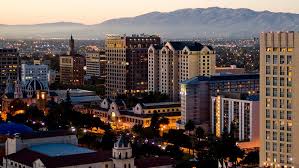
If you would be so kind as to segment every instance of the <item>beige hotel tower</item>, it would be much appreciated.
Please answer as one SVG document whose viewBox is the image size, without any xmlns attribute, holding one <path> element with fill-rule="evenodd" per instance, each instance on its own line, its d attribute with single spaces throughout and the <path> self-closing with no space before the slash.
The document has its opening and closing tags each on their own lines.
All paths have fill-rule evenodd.
<svg viewBox="0 0 299 168">
<path fill-rule="evenodd" d="M 270 32 L 266 33 L 261 33 L 260 38 L 260 109 L 260 137 L 261 141 L 260 156 L 260 167 L 268 167 L 295 168 L 299 168 L 299 114 L 297 111 L 299 107 L 299 80 L 299 32 Z"/>
</svg>

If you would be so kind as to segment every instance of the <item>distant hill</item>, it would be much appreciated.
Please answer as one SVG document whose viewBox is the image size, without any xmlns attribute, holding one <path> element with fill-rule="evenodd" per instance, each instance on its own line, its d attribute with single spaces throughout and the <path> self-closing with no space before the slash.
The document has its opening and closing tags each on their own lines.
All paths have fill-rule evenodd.
<svg viewBox="0 0 299 168">
<path fill-rule="evenodd" d="M 158 34 L 165 38 L 183 38 L 218 37 L 232 37 L 237 38 L 257 36 L 261 31 L 299 31 L 299 14 L 287 13 L 278 13 L 267 11 L 258 12 L 248 9 L 233 9 L 213 7 L 211 8 L 183 9 L 165 13 L 159 12 L 153 12 L 134 17 L 113 19 L 105 21 L 99 24 L 91 25 L 86 25 L 78 23 L 63 22 L 32 25 L 0 25 L 0 37 L 17 38 L 35 38 L 39 37 L 50 38 L 63 38 L 67 37 L 72 33 L 78 38 L 104 38 L 106 34 L 130 34 L 135 33 Z"/>
</svg>

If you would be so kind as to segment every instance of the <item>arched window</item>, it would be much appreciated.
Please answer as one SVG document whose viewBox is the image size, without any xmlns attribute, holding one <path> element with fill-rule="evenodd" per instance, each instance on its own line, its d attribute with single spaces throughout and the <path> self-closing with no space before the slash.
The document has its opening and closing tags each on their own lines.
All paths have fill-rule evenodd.
<svg viewBox="0 0 299 168">
<path fill-rule="evenodd" d="M 126 156 L 125 157 L 127 160 L 128 156 L 128 153 L 126 151 L 126 155 L 125 153 Z"/>
<path fill-rule="evenodd" d="M 121 153 L 119 151 L 119 159 L 121 159 Z"/>
<path fill-rule="evenodd" d="M 130 162 L 128 165 L 128 168 L 131 168 Z"/>
<path fill-rule="evenodd" d="M 127 168 L 126 164 L 124 164 L 124 168 Z"/>
</svg>

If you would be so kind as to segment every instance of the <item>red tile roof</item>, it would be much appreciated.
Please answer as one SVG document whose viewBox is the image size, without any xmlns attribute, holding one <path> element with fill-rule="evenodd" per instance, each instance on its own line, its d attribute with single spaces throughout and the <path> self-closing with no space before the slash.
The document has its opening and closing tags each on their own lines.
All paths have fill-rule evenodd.
<svg viewBox="0 0 299 168">
<path fill-rule="evenodd" d="M 112 154 L 111 151 L 101 151 L 89 153 L 70 155 L 52 157 L 33 151 L 29 149 L 24 149 L 16 153 L 6 156 L 8 159 L 31 167 L 33 166 L 33 162 L 39 159 L 42 161 L 47 168 L 63 167 L 68 166 L 79 165 L 96 163 L 100 162 L 111 161 Z"/>
<path fill-rule="evenodd" d="M 23 149 L 16 153 L 11 154 L 5 157 L 6 158 L 10 160 L 12 160 L 19 163 L 32 167 L 33 165 L 32 163 L 36 160 L 40 158 L 46 158 L 49 156 L 36 152 L 32 151 L 28 149 Z"/>
</svg>

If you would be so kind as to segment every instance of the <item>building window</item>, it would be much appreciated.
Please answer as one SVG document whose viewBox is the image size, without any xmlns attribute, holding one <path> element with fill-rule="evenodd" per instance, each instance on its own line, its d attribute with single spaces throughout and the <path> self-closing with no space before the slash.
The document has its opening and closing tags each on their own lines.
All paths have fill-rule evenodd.
<svg viewBox="0 0 299 168">
<path fill-rule="evenodd" d="M 270 118 L 270 110 L 268 109 L 266 109 L 266 118 Z"/>
<path fill-rule="evenodd" d="M 271 56 L 270 55 L 266 55 L 266 63 L 269 64 L 270 64 L 271 58 Z"/>
<path fill-rule="evenodd" d="M 271 70 L 270 66 L 266 66 L 266 74 L 271 74 Z"/>
<path fill-rule="evenodd" d="M 292 120 L 292 112 L 291 111 L 287 111 L 287 120 Z"/>
<path fill-rule="evenodd" d="M 266 129 L 270 129 L 270 120 L 266 120 Z"/>
<path fill-rule="evenodd" d="M 291 64 L 292 62 L 292 57 L 293 56 L 289 55 L 287 57 L 287 64 Z"/>
<path fill-rule="evenodd" d="M 273 55 L 273 64 L 277 64 L 278 62 L 278 60 L 277 55 Z"/>
<path fill-rule="evenodd" d="M 285 56 L 284 55 L 280 55 L 280 64 L 284 64 L 285 60 Z"/>
</svg>

